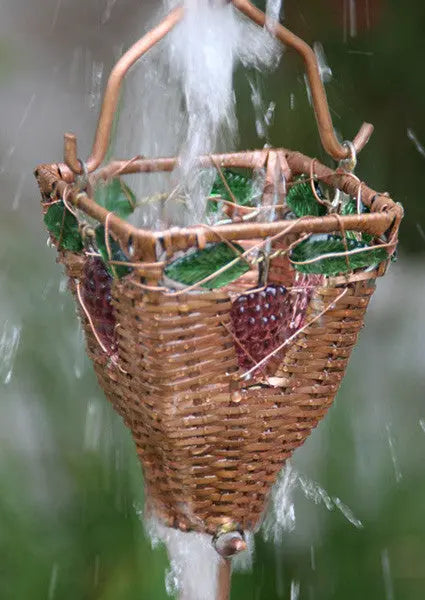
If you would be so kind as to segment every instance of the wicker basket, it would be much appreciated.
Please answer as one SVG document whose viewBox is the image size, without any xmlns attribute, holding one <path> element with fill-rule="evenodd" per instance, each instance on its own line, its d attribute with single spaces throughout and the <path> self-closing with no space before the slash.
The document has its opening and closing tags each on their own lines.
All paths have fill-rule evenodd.
<svg viewBox="0 0 425 600">
<path fill-rule="evenodd" d="M 322 277 L 312 289 L 304 326 L 260 368 L 248 376 L 239 365 L 231 321 L 232 303 L 250 287 L 257 287 L 258 265 L 253 264 L 248 275 L 221 289 L 206 291 L 198 286 L 185 290 L 168 290 L 163 279 L 164 268 L 177 253 L 215 242 L 268 245 L 270 259 L 266 283 L 294 286 L 294 273 L 288 262 L 288 249 L 307 234 L 355 231 L 369 234 L 388 250 L 388 260 L 395 249 L 402 209 L 387 196 L 375 192 L 343 168 L 333 170 L 301 154 L 282 149 L 202 157 L 199 161 L 207 166 L 265 168 L 267 172 L 262 204 L 269 205 L 271 179 L 277 168 L 288 184 L 302 174 L 361 198 L 371 212 L 346 216 L 332 214 L 287 221 L 279 213 L 273 222 L 235 223 L 212 227 L 199 226 L 158 231 L 138 230 L 94 202 L 90 193 L 93 182 L 120 174 L 173 169 L 177 159 L 115 161 L 88 178 L 80 176 L 82 168 L 76 157 L 75 137 L 66 135 L 66 164 L 41 165 L 36 172 L 45 208 L 54 199 L 66 200 L 66 204 L 100 223 L 120 245 L 133 269 L 130 275 L 114 280 L 112 291 L 113 306 L 117 324 L 117 360 L 112 360 L 99 344 L 92 325 L 78 294 L 86 254 L 59 250 L 59 259 L 65 266 L 86 333 L 87 348 L 102 389 L 132 433 L 143 468 L 150 506 L 165 524 L 181 529 L 215 533 L 227 528 L 255 530 L 265 508 L 270 489 L 287 458 L 301 445 L 332 404 L 342 379 L 378 277 L 384 275 L 388 261 L 383 262 L 373 271 L 360 271 L 337 277 Z M 323 91 L 314 59 L 303 47 L 322 139 L 332 155 L 339 159 L 347 158 L 351 149 L 338 144 L 323 124 Z M 119 83 L 109 82 L 93 155 L 86 163 L 86 170 L 94 173 L 106 149 L 105 124 L 114 109 Z M 135 59 L 168 31 L 182 15 L 178 8 L 156 29 L 134 47 L 118 65 L 123 75 Z M 264 24 L 262 13 L 243 0 L 234 4 L 259 24 Z M 278 25 L 274 33 L 287 44 L 299 39 Z M 367 135 L 360 135 L 355 146 L 358 151 L 366 141 Z"/>
</svg>

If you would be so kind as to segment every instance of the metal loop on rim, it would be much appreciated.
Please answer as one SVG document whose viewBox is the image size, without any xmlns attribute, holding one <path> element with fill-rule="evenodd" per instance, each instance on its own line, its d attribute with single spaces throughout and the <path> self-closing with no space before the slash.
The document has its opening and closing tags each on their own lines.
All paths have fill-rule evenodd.
<svg viewBox="0 0 425 600">
<path fill-rule="evenodd" d="M 353 142 L 347 140 L 342 143 L 342 146 L 346 147 L 350 152 L 350 156 L 344 159 L 339 162 L 339 166 L 343 168 L 348 172 L 352 172 L 355 170 L 357 163 L 357 154 L 355 146 Z"/>
</svg>

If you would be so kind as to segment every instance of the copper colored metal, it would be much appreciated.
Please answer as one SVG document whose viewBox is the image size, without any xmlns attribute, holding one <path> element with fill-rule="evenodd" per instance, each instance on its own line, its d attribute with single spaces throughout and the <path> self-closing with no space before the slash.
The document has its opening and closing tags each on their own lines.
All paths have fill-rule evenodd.
<svg viewBox="0 0 425 600">
<path fill-rule="evenodd" d="M 319 132 L 322 144 L 327 153 L 335 159 L 339 160 L 349 157 L 350 153 L 348 148 L 340 144 L 335 135 L 326 95 L 320 74 L 315 53 L 307 43 L 277 22 L 269 23 L 264 13 L 247 0 L 233 0 L 233 4 L 244 14 L 258 25 L 268 27 L 277 38 L 285 45 L 290 46 L 301 55 L 304 61 L 310 88 Z M 353 141 L 357 153 L 362 149 L 369 139 L 373 131 L 373 125 L 365 122 Z"/>
<path fill-rule="evenodd" d="M 130 48 L 119 60 L 112 71 L 107 84 L 96 133 L 91 155 L 85 162 L 85 167 L 88 173 L 92 172 L 102 163 L 107 151 L 114 117 L 123 80 L 128 71 L 137 61 L 143 55 L 173 29 L 176 24 L 181 20 L 184 11 L 182 7 L 176 7 L 165 19 Z M 76 135 L 67 132 L 64 137 L 64 163 L 76 174 L 83 174 L 83 168 L 78 156 Z"/>
<path fill-rule="evenodd" d="M 219 564 L 218 575 L 217 600 L 230 600 L 231 578 L 231 561 L 228 559 L 221 559 Z"/>
<path fill-rule="evenodd" d="M 184 10 L 182 6 L 175 9 L 158 25 L 144 36 L 125 53 L 114 67 L 107 84 L 91 155 L 84 164 L 79 160 L 76 136 L 67 132 L 64 137 L 64 161 L 73 174 L 91 173 L 101 165 L 106 154 L 110 138 L 113 121 L 123 80 L 132 65 L 151 48 L 171 31 L 183 16 Z M 346 145 L 340 144 L 335 135 L 326 95 L 320 74 L 315 54 L 309 45 L 282 25 L 276 22 L 270 23 L 263 12 L 255 7 L 249 0 L 232 0 L 235 7 L 261 27 L 267 26 L 282 43 L 291 47 L 301 55 L 304 61 L 310 88 L 320 137 L 324 148 L 329 155 L 338 160 L 350 157 L 350 150 Z M 364 122 L 352 143 L 357 154 L 368 141 L 373 131 L 373 125 Z M 151 159 L 153 165 L 158 165 L 158 170 L 163 170 L 162 159 Z"/>
<path fill-rule="evenodd" d="M 43 165 L 38 168 L 40 185 L 45 189 L 52 189 L 53 181 L 58 193 L 63 194 L 68 188 L 68 200 L 93 218 L 102 223 L 108 218 L 109 229 L 116 236 L 125 252 L 131 240 L 134 260 L 155 261 L 155 244 L 166 242 L 170 253 L 197 245 L 199 238 L 204 239 L 205 243 L 223 240 L 234 241 L 238 240 L 261 239 L 279 234 L 284 238 L 286 228 L 291 227 L 287 235 L 301 234 L 306 231 L 314 233 L 331 233 L 340 230 L 342 225 L 345 230 L 364 231 L 376 236 L 384 234 L 395 222 L 399 222 L 402 216 L 402 209 L 387 196 L 378 193 L 356 178 L 342 171 L 334 171 L 319 162 L 300 153 L 278 148 L 275 152 L 284 159 L 293 175 L 314 173 L 315 177 L 327 184 L 338 187 L 350 195 L 356 197 L 360 189 L 362 202 L 371 209 L 370 214 L 351 215 L 343 216 L 327 215 L 323 217 L 306 217 L 295 222 L 282 221 L 278 220 L 271 223 L 236 223 L 205 228 L 201 225 L 185 228 L 173 228 L 161 231 L 152 231 L 145 229 L 138 229 L 110 213 L 86 194 L 72 189 L 62 180 L 55 180 L 58 174 L 56 165 L 49 166 Z M 150 172 L 160 170 L 172 170 L 176 162 L 176 158 L 155 160 L 143 159 L 131 161 L 114 161 L 99 171 L 93 178 L 93 182 L 100 177 L 109 178 L 118 172 L 122 174 L 140 172 Z M 253 168 L 268 159 L 263 150 L 201 157 L 201 165 L 210 166 L 213 160 L 222 167 L 242 167 Z"/>
</svg>

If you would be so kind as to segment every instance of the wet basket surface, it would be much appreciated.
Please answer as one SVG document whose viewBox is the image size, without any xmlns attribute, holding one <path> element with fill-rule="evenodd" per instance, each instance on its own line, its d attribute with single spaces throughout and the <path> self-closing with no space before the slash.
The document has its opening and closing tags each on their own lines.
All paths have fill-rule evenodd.
<svg viewBox="0 0 425 600">
<path fill-rule="evenodd" d="M 366 125 L 351 145 L 340 145 L 335 139 L 322 86 L 311 50 L 280 25 L 274 27 L 277 37 L 304 54 L 319 130 L 326 150 L 342 163 L 335 171 L 297 152 L 279 149 L 201 157 L 200 164 L 207 168 L 242 168 L 266 173 L 260 208 L 255 222 L 242 221 L 239 207 L 231 202 L 228 224 L 151 231 L 136 228 L 95 201 L 92 192 L 101 180 L 112 181 L 131 172 L 147 178 L 152 171 L 171 171 L 178 163 L 176 158 L 116 160 L 98 170 L 106 151 L 121 79 L 133 63 L 180 20 L 182 9 L 177 9 L 128 52 L 118 64 L 107 88 L 92 156 L 83 166 L 76 158 L 76 137 L 65 135 L 65 164 L 40 165 L 36 172 L 45 216 L 53 205 L 62 206 L 60 234 L 50 236 L 58 251 L 58 260 L 64 264 L 86 334 L 87 348 L 102 390 L 131 431 L 142 464 L 150 509 L 166 524 L 184 530 L 195 530 L 216 534 L 224 528 L 254 530 L 260 522 L 271 487 L 286 460 L 324 416 L 334 400 L 359 333 L 377 278 L 383 275 L 396 247 L 402 209 L 385 194 L 378 194 L 352 174 L 349 162 L 366 142 L 372 130 Z M 199 284 L 173 287 L 165 276 L 168 267 L 180 256 L 206 249 L 223 243 L 235 252 L 235 262 L 246 261 L 247 267 L 241 276 L 215 290 Z M 239 307 L 261 298 L 269 306 L 267 295 L 282 294 L 292 325 L 269 347 L 259 335 L 253 358 L 239 338 L 237 320 L 244 313 Z M 96 226 L 103 228 L 108 267 L 129 269 L 123 277 L 102 276 L 101 284 L 108 287 L 108 303 L 88 305 L 84 295 L 88 270 L 95 253 L 89 243 L 76 248 L 63 248 L 63 232 L 69 218 L 90 239 Z M 340 236 L 348 269 L 333 275 L 297 271 L 297 261 L 291 259 L 292 252 L 311 236 Z M 357 200 L 357 209 L 342 215 L 331 209 L 320 215 L 289 217 L 286 194 L 301 178 L 317 197 L 316 183 Z M 353 268 L 349 246 L 366 235 L 369 247 L 385 253 L 371 268 Z M 234 5 L 261 26 L 265 16 L 245 0 L 238 0 Z M 119 249 L 122 259 L 114 261 L 111 245 Z M 113 344 L 104 342 L 113 329 Z M 270 323 L 271 314 L 265 313 L 264 322 Z M 103 314 L 101 324 L 94 312 Z"/>
<path fill-rule="evenodd" d="M 165 523 L 183 530 L 201 530 L 213 534 L 230 522 L 243 529 L 253 530 L 259 523 L 272 484 L 285 461 L 323 417 L 333 401 L 343 377 L 351 351 L 356 342 L 377 277 L 384 274 L 389 258 L 371 271 L 360 270 L 335 277 L 313 276 L 302 326 L 282 348 L 251 373 L 240 364 L 231 307 L 257 286 L 258 264 L 232 284 L 216 290 L 193 289 L 183 290 L 166 289 L 161 282 L 164 269 L 175 253 L 191 247 L 197 248 L 221 239 L 224 230 L 200 227 L 151 233 L 151 245 L 144 241 L 127 261 L 134 266 L 132 273 L 112 282 L 112 303 L 116 328 L 116 348 L 113 356 L 100 345 L 92 320 L 78 292 L 84 281 L 84 266 L 90 255 L 59 250 L 59 259 L 65 266 L 86 333 L 88 351 L 101 386 L 109 400 L 131 430 L 142 464 L 151 507 Z M 235 241 L 261 243 L 273 236 L 265 235 L 275 226 L 279 236 L 273 246 L 267 280 L 263 287 L 282 284 L 297 298 L 297 276 L 287 261 L 287 249 L 296 239 L 317 231 L 338 232 L 345 227 L 392 239 L 383 246 L 394 249 L 398 224 L 398 207 L 386 196 L 381 196 L 363 186 L 363 202 L 373 199 L 371 213 L 334 218 L 329 216 L 254 225 L 254 240 L 251 236 L 252 225 L 236 223 L 226 234 Z M 37 172 L 44 199 L 43 206 L 67 194 L 70 186 L 58 177 L 53 179 L 54 166 L 42 167 Z M 134 246 L 134 232 L 124 223 L 124 234 L 113 226 L 120 221 L 113 215 L 109 231 L 125 249 L 131 236 Z M 349 188 L 357 183 L 347 174 L 332 172 L 315 161 L 315 169 Z M 159 242 L 170 259 L 150 261 L 149 254 Z M 297 153 L 287 153 L 288 165 L 295 166 L 306 159 Z M 87 195 L 77 192 L 78 201 L 94 207 Z"/>
</svg>

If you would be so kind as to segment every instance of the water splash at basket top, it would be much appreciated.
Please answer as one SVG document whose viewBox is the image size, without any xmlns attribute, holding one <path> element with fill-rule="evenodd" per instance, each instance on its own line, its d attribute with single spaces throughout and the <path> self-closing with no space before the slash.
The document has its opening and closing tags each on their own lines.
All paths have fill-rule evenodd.
<svg viewBox="0 0 425 600">
<path fill-rule="evenodd" d="M 276 67 L 280 57 L 280 47 L 271 35 L 245 19 L 231 5 L 220 0 L 201 2 L 197 0 L 185 0 L 185 15 L 181 23 L 141 61 L 124 111 L 133 120 L 130 129 L 122 123 L 120 129 L 133 131 L 134 139 L 130 143 L 132 153 L 150 156 L 179 155 L 180 167 L 171 175 L 157 175 L 134 182 L 137 195 L 145 198 L 153 194 L 174 192 L 161 208 L 144 207 L 136 212 L 135 223 L 140 226 L 160 227 L 175 224 L 180 225 L 205 221 L 206 196 L 211 186 L 211 178 L 200 177 L 196 165 L 198 155 L 234 148 L 237 135 L 237 119 L 235 113 L 235 94 L 232 75 L 239 64 L 259 71 Z M 177 4 L 176 0 L 163 0 L 167 12 Z M 277 15 L 279 8 L 274 0 L 271 15 Z M 126 152 L 128 155 L 128 140 L 126 140 Z"/>
</svg>

